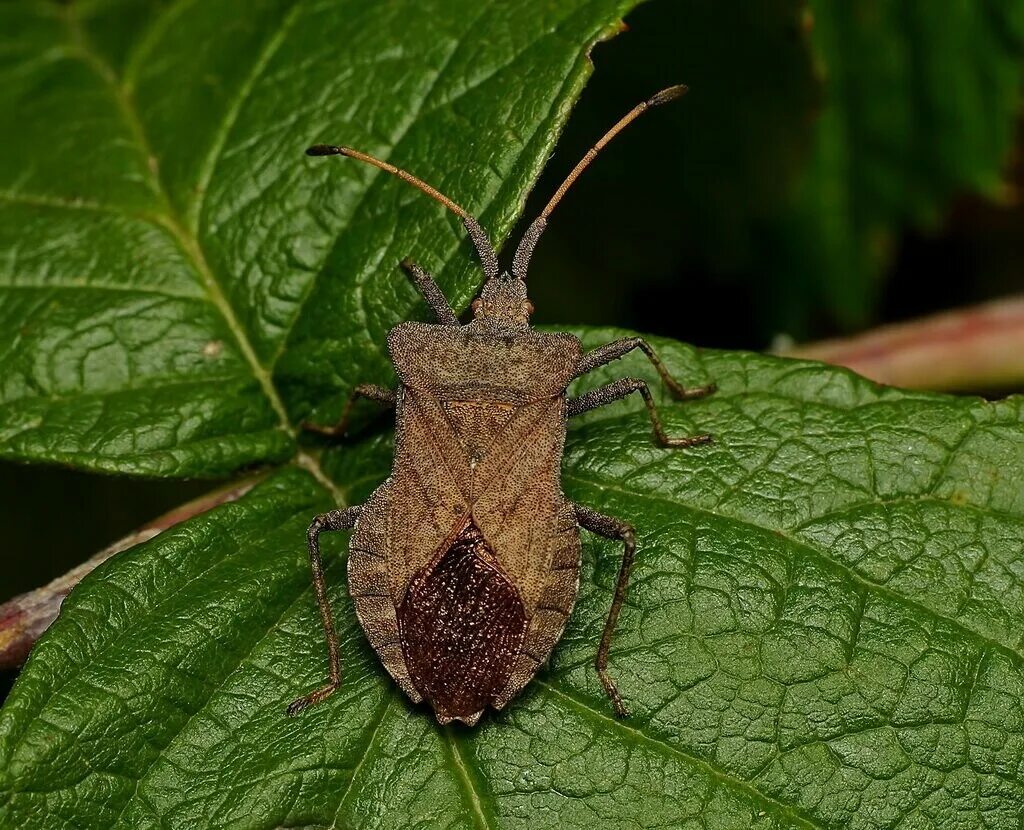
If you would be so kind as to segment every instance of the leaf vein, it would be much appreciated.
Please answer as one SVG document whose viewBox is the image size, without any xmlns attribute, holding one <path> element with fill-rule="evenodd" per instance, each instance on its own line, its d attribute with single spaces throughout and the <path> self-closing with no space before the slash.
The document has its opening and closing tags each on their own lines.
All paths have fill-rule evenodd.
<svg viewBox="0 0 1024 830">
<path fill-rule="evenodd" d="M 141 767 L 132 792 L 111 824 L 115 826 L 138 795 L 141 785 L 148 777 L 154 766 L 178 738 L 182 735 L 192 722 L 204 712 L 215 697 L 234 678 L 238 671 L 257 649 L 270 638 L 277 635 L 279 626 L 286 616 L 293 611 L 301 600 L 305 599 L 312 589 L 304 587 L 285 607 L 274 622 L 250 644 L 246 646 L 233 667 L 225 672 L 222 678 L 206 696 L 204 702 L 181 723 L 161 746 L 155 747 L 157 751 L 153 758 Z"/>
<path fill-rule="evenodd" d="M 67 16 L 71 40 L 81 53 L 84 60 L 106 84 L 144 158 L 153 162 L 147 166 L 151 173 L 153 186 L 164 207 L 165 214 L 155 216 L 156 221 L 174 236 L 182 250 L 192 261 L 213 304 L 217 307 L 235 338 L 241 351 L 280 421 L 282 428 L 294 437 L 296 432 L 289 420 L 283 403 L 274 386 L 269 372 L 260 364 L 247 334 L 215 275 L 209 265 L 198 239 L 186 229 L 173 210 L 171 201 L 157 171 L 156 156 L 151 150 L 133 103 L 124 85 L 110 66 L 91 44 L 70 11 Z"/>
<path fill-rule="evenodd" d="M 218 559 L 209 561 L 199 572 L 179 584 L 145 612 L 149 615 L 153 615 L 174 599 L 185 592 L 216 568 L 232 557 L 244 553 L 246 547 L 240 543 L 248 537 L 262 532 L 260 528 L 253 528 L 251 533 L 239 537 L 239 542 L 233 551 Z M 48 694 L 38 707 L 34 717 L 41 717 L 46 708 L 57 696 L 61 689 L 77 678 L 85 668 L 85 664 L 79 664 L 75 669 L 66 673 L 48 689 Z M 103 649 L 108 650 L 117 645 L 133 631 L 134 626 L 129 625 L 122 629 L 108 642 L 103 644 Z M 8 756 L 12 759 L 25 733 L 11 744 Z M 288 520 L 306 514 L 307 507 L 303 507 L 300 513 L 298 508 L 289 516 Z M 233 504 L 222 505 L 220 509 L 234 509 Z M 172 527 L 167 532 L 173 536 L 176 532 Z M 190 530 L 186 528 L 177 532 L 185 534 Z M 284 524 L 286 520 L 282 520 L 279 524 Z M 92 580 L 98 578 L 91 575 Z"/>
<path fill-rule="evenodd" d="M 457 739 L 449 727 L 445 727 L 443 731 L 444 739 L 449 749 L 452 763 L 454 770 L 467 799 L 475 823 L 480 830 L 490 830 L 491 824 L 488 820 L 483 809 L 482 801 L 473 783 L 468 764 L 459 749 Z"/>
<path fill-rule="evenodd" d="M 617 492 L 624 495 L 668 504 L 697 515 L 713 518 L 717 521 L 726 521 L 779 537 L 843 574 L 856 583 L 900 605 L 911 608 L 921 614 L 943 622 L 965 635 L 976 643 L 1008 655 L 1019 666 L 1024 667 L 1024 654 L 960 623 L 885 586 L 862 575 L 846 564 L 830 556 L 824 551 L 784 530 L 765 527 L 752 521 L 714 512 L 670 497 L 648 492 L 630 490 L 603 482 L 591 481 L 579 475 L 562 473 L 564 478 L 605 491 Z"/>
<path fill-rule="evenodd" d="M 364 749 L 357 762 L 353 767 L 351 776 L 348 785 L 339 802 L 333 819 L 327 830 L 333 830 L 337 825 L 343 806 L 353 791 L 357 777 L 365 762 L 369 756 L 384 722 L 386 716 L 394 699 L 393 692 L 389 689 L 374 719 L 369 727 Z"/>
<path fill-rule="evenodd" d="M 210 147 L 199 168 L 195 199 L 187 209 L 185 219 L 190 231 L 198 240 L 199 230 L 199 223 L 207 189 L 222 155 L 229 134 L 236 121 L 242 107 L 254 88 L 259 78 L 290 32 L 304 4 L 304 0 L 298 0 L 288 11 L 281 23 L 263 45 L 251 70 L 236 95 L 226 108 L 224 116 L 219 125 Z"/>
<path fill-rule="evenodd" d="M 603 713 L 557 686 L 542 680 L 535 680 L 536 684 L 561 700 L 563 704 L 589 720 L 596 722 L 606 731 L 615 732 L 661 754 L 667 754 L 703 771 L 714 780 L 744 793 L 809 830 L 827 830 L 824 826 L 807 817 L 800 815 L 797 811 L 763 792 L 751 783 L 736 777 L 689 753 L 661 739 Z"/>
</svg>

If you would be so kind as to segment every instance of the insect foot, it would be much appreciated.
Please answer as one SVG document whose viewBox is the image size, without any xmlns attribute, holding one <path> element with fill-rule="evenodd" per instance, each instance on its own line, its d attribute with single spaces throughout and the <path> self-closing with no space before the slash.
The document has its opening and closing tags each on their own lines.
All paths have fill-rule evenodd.
<svg viewBox="0 0 1024 830">
<path fill-rule="evenodd" d="M 488 708 L 501 710 L 528 684 L 560 639 L 577 597 L 581 555 L 580 528 L 622 543 L 622 558 L 594 667 L 618 717 L 627 717 L 627 707 L 608 670 L 610 649 L 637 548 L 631 524 L 568 501 L 562 493 L 560 474 L 568 418 L 636 392 L 643 397 L 658 443 L 674 449 L 708 443 L 711 436 L 673 437 L 666 435 L 646 381 L 627 377 L 571 399 L 566 392 L 573 380 L 638 348 L 644 352 L 674 396 L 687 401 L 715 391 L 712 385 L 687 390 L 673 378 L 650 345 L 640 337 L 623 338 L 586 353 L 575 335 L 533 331 L 526 283 L 529 261 L 554 207 L 609 141 L 644 111 L 682 96 L 685 86 L 662 91 L 627 113 L 579 162 L 523 236 L 509 271 L 501 271 L 489 238 L 475 218 L 448 197 L 404 170 L 350 148 L 316 144 L 309 155 L 350 157 L 382 169 L 420 190 L 461 218 L 482 265 L 484 285 L 472 305 L 472 319 L 462 324 L 430 275 L 408 259 L 401 265 L 432 313 L 434 323 L 403 322 L 389 332 L 386 343 L 399 381 L 395 390 L 369 385 L 356 386 L 337 426 L 316 428 L 327 436 L 344 432 L 354 399 L 365 397 L 394 407 L 396 439 L 391 475 L 363 505 L 316 516 L 307 534 L 311 573 L 328 652 L 328 683 L 294 702 L 287 711 L 291 715 L 326 699 L 341 683 L 340 650 L 327 595 L 319 546 L 320 532 L 352 529 L 347 566 L 348 586 L 362 630 L 390 676 L 412 701 L 430 704 L 438 721 L 475 724 Z"/>
</svg>

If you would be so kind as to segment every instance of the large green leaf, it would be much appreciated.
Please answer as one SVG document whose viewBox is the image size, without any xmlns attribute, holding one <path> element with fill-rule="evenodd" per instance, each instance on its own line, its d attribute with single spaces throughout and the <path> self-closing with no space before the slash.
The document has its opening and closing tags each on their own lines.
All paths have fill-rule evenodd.
<svg viewBox="0 0 1024 830">
<path fill-rule="evenodd" d="M 348 143 L 407 165 L 480 215 L 497 239 L 507 234 L 590 69 L 585 53 L 596 40 L 611 33 L 632 0 L 578 0 L 550 3 L 459 2 L 308 3 L 295 0 L 141 3 L 130 0 L 66 3 L 7 3 L 0 7 L 0 386 L 0 458 L 68 463 L 82 468 L 165 476 L 224 474 L 246 464 L 284 459 L 294 452 L 294 424 L 318 405 L 330 416 L 353 383 L 387 373 L 380 337 L 388 326 L 416 311 L 417 296 L 395 267 L 408 254 L 436 272 L 453 301 L 465 305 L 479 278 L 456 220 L 407 187 L 358 164 L 305 159 L 301 151 L 314 140 Z"/>
<path fill-rule="evenodd" d="M 701 352 L 668 341 L 656 343 L 671 369 L 690 384 L 715 379 L 722 389 L 710 400 L 659 404 L 673 432 L 714 431 L 715 445 L 682 453 L 655 447 L 643 408 L 632 402 L 593 412 L 571 429 L 563 475 L 570 497 L 635 523 L 640 553 L 610 664 L 633 711 L 626 722 L 614 719 L 591 666 L 617 567 L 618 545 L 586 538 L 581 598 L 551 665 L 508 710 L 473 729 L 441 729 L 393 688 L 362 638 L 342 586 L 345 534 L 331 534 L 329 578 L 343 642 L 345 681 L 333 699 L 295 719 L 284 716 L 285 703 L 320 680 L 326 663 L 303 553 L 303 526 L 329 499 L 304 472 L 279 472 L 239 502 L 217 509 L 116 558 L 81 585 L 31 658 L 0 719 L 0 825 L 24 827 L 659 827 L 1000 830 L 1018 828 L 1024 805 L 1023 499 L 1018 475 L 1024 460 L 1024 400 L 993 403 L 880 389 L 842 370 L 755 355 Z M 379 437 L 336 452 L 327 466 L 359 500 L 385 472 L 389 441 Z M 641 356 L 631 356 L 587 383 L 627 374 L 657 379 Z M 580 332 L 591 346 L 621 333 Z"/>
<path fill-rule="evenodd" d="M 442 729 L 395 691 L 361 637 L 343 587 L 344 534 L 324 545 L 345 654 L 345 685 L 329 703 L 289 720 L 283 705 L 323 678 L 324 650 L 308 582 L 303 533 L 311 515 L 340 499 L 357 502 L 386 474 L 390 440 L 380 436 L 325 452 L 322 466 L 294 449 L 299 418 L 330 418 L 354 382 L 387 378 L 382 335 L 392 323 L 423 310 L 392 264 L 410 254 L 435 271 L 455 304 L 464 306 L 478 278 L 458 224 L 412 191 L 352 162 L 302 160 L 301 148 L 317 139 L 354 144 L 408 166 L 481 215 L 497 239 L 507 233 L 589 70 L 585 52 L 631 4 L 623 0 L 517 3 L 216 2 L 96 0 L 66 4 L 8 3 L 0 7 L 0 212 L 0 456 L 138 474 L 211 475 L 290 458 L 240 501 L 217 508 L 109 561 L 82 584 L 36 650 L 0 715 L 0 827 L 142 827 L 519 826 L 1017 829 L 1024 804 L 1024 574 L 1022 570 L 1024 406 L 883 391 L 840 370 L 750 355 L 696 352 L 676 343 L 658 343 L 670 367 L 688 382 L 718 381 L 720 394 L 689 406 L 660 400 L 673 431 L 713 430 L 717 444 L 685 453 L 653 447 L 644 413 L 634 401 L 586 416 L 571 432 L 564 469 L 568 495 L 636 524 L 641 548 L 611 663 L 634 714 L 616 722 L 590 667 L 617 567 L 618 546 L 587 537 L 580 604 L 551 664 L 519 700 L 475 729 Z M 630 373 L 657 379 L 636 355 L 586 382 Z M 580 332 L 592 346 L 617 332 Z"/>
</svg>

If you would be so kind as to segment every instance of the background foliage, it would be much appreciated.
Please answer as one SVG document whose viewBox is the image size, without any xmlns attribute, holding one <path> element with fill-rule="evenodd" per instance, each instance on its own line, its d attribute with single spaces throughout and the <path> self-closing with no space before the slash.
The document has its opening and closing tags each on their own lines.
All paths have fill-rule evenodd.
<svg viewBox="0 0 1024 830">
<path fill-rule="evenodd" d="M 414 817 L 426 826 L 605 825 L 764 827 L 1014 827 L 1024 803 L 1020 562 L 1024 429 L 1019 399 L 995 403 L 880 390 L 840 370 L 734 352 L 699 352 L 667 340 L 658 345 L 682 380 L 719 382 L 720 395 L 686 407 L 660 402 L 674 432 L 714 431 L 719 442 L 706 452 L 668 453 L 651 446 L 642 414 L 630 403 L 588 417 L 572 431 L 564 470 L 569 496 L 636 522 L 642 538 L 636 582 L 612 662 L 635 712 L 626 724 L 612 720 L 589 666 L 615 568 L 616 547 L 587 540 L 581 602 L 551 668 L 518 704 L 475 731 L 440 730 L 393 692 L 358 635 L 334 566 L 335 599 L 346 642 L 346 690 L 298 721 L 281 717 L 283 704 L 317 680 L 323 668 L 300 539 L 310 514 L 334 501 L 359 502 L 387 470 L 386 425 L 371 422 L 359 441 L 325 451 L 294 428 L 303 417 L 331 420 L 354 382 L 390 380 L 382 336 L 396 321 L 425 312 L 393 264 L 412 253 L 462 308 L 479 281 L 457 223 L 409 189 L 356 164 L 304 160 L 300 149 L 316 140 L 341 140 L 404 164 L 479 214 L 497 240 L 510 232 L 588 74 L 587 49 L 614 32 L 631 2 L 382 4 L 263 1 L 253 4 L 97 0 L 64 5 L 12 3 L 0 7 L 0 213 L 0 456 L 159 479 L 227 476 L 276 464 L 256 490 L 113 560 L 73 594 L 0 715 L 0 822 L 28 826 L 391 826 Z M 541 200 L 600 131 L 641 95 L 683 79 L 694 91 L 623 137 L 565 203 L 538 253 L 532 284 L 542 320 L 620 321 L 704 342 L 762 347 L 773 333 L 830 333 L 872 320 L 915 279 L 926 306 L 950 277 L 920 267 L 950 242 L 922 243 L 915 229 L 937 227 L 955 195 L 970 190 L 1005 202 L 1024 45 L 1024 13 L 1015 2 L 843 4 L 767 1 L 748 5 L 652 2 L 629 15 L 633 32 L 597 49 L 601 66 L 537 190 Z M 10 594 L 208 484 L 113 480 L 7 466 Z M 999 286 L 1003 271 L 980 264 L 971 284 Z M 632 358 L 603 377 L 651 372 Z M 576 329 L 593 346 L 618 332 Z M 975 201 L 969 215 L 998 215 Z"/>
<path fill-rule="evenodd" d="M 843 4 L 776 0 L 748 4 L 684 2 L 642 4 L 629 16 L 630 34 L 600 48 L 601 69 L 587 89 L 538 193 L 546 193 L 599 132 L 645 88 L 678 76 L 692 86 L 685 104 L 635 128 L 595 174 L 579 183 L 574 205 L 558 217 L 535 279 L 542 313 L 554 320 L 625 323 L 706 344 L 763 349 L 781 332 L 799 339 L 821 337 L 1020 290 L 1022 264 L 1019 152 L 1014 151 L 1024 50 L 1024 13 L 1019 3 L 987 0 L 978 3 L 865 0 Z"/>
</svg>

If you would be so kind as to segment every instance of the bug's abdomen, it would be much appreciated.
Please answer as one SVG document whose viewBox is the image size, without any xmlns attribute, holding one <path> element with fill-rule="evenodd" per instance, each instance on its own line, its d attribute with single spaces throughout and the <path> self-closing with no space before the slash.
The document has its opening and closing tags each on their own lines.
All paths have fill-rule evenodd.
<svg viewBox="0 0 1024 830">
<path fill-rule="evenodd" d="M 493 550 L 474 523 L 469 522 L 440 557 L 420 570 L 412 578 L 398 609 L 402 648 L 412 683 L 443 719 L 468 719 L 482 710 L 506 684 L 525 637 L 527 622 L 524 606 L 515 587 L 496 564 Z"/>
</svg>

